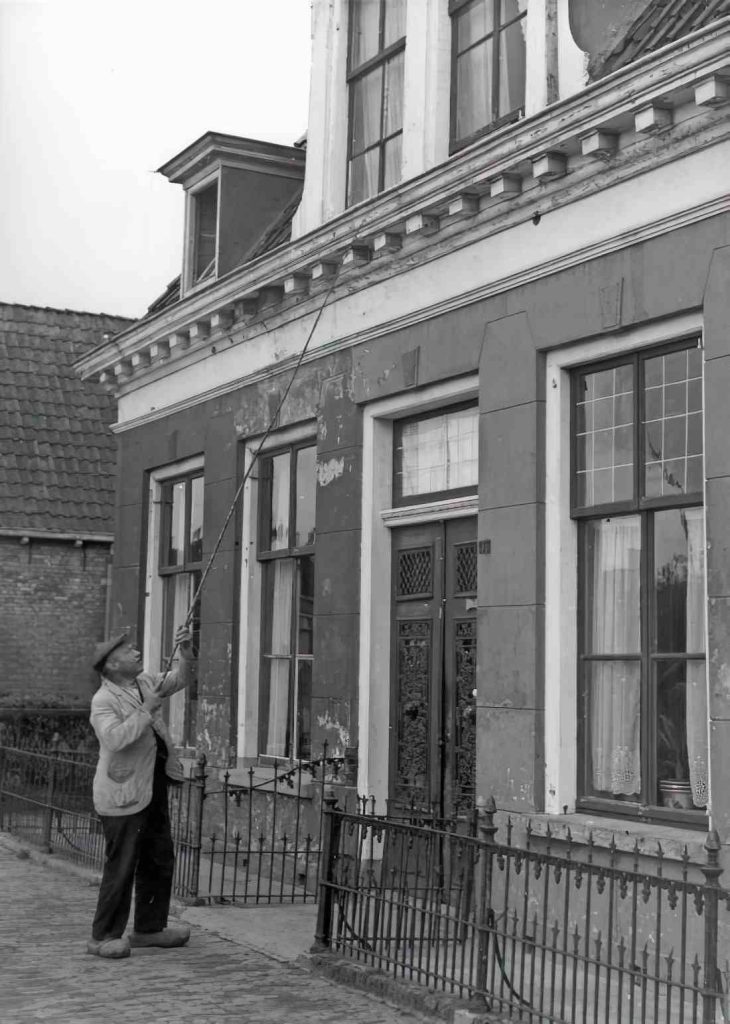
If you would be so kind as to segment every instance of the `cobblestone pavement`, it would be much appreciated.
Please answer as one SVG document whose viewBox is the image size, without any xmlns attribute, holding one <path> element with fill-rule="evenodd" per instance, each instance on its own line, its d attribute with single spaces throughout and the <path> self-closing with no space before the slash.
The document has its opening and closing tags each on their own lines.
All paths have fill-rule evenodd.
<svg viewBox="0 0 730 1024">
<path fill-rule="evenodd" d="M 409 1012 L 396 1009 L 370 996 L 339 986 L 295 966 L 283 964 L 195 927 L 188 947 L 175 950 L 134 950 L 130 959 L 108 962 L 85 953 L 97 892 L 73 875 L 55 870 L 0 848 L 0 1024 L 28 1024 L 39 1020 L 52 1024 L 169 1024 L 336 1024 L 414 1024 L 422 1019 Z"/>
</svg>

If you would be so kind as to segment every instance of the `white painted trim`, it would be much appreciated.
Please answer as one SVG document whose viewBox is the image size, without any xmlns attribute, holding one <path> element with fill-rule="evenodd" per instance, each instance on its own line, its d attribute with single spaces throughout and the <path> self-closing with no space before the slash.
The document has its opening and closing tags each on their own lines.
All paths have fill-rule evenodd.
<svg viewBox="0 0 730 1024">
<path fill-rule="evenodd" d="M 324 337 L 311 346 L 304 363 L 310 362 L 417 324 L 593 260 L 729 211 L 730 200 L 724 195 L 691 208 L 658 217 L 647 224 L 625 230 L 609 238 L 556 255 L 542 262 L 440 300 L 382 320 L 351 334 L 341 333 L 341 324 L 360 322 L 374 310 L 383 309 L 370 288 L 357 302 L 357 309 L 350 314 L 345 310 L 325 310 L 318 331 Z M 222 361 L 228 353 L 210 356 L 207 362 L 216 361 L 221 368 L 215 372 L 220 382 L 200 391 L 201 381 L 212 376 L 201 372 L 201 364 L 185 367 L 159 381 L 153 381 L 119 399 L 118 407 L 120 419 L 112 428 L 116 433 L 132 429 L 229 393 L 292 368 L 298 359 L 298 351 L 289 353 L 277 363 L 271 364 L 271 350 L 262 327 L 262 335 L 248 340 L 250 373 L 228 377 Z M 455 265 L 447 271 L 444 257 L 430 273 L 424 266 L 410 271 L 414 276 L 418 271 L 429 272 L 429 280 L 463 280 L 460 267 L 478 269 L 483 279 L 486 268 L 500 266 L 500 261 L 491 257 L 505 232 L 484 241 L 490 258 L 486 263 L 477 257 L 477 248 L 471 247 L 455 266 L 461 250 L 449 254 Z M 590 199 L 575 204 L 575 214 L 581 221 L 598 215 L 605 222 L 606 194 L 594 197 L 598 205 L 593 209 Z M 508 246 L 511 260 L 513 251 L 529 252 L 531 243 L 526 232 L 535 228 L 528 222 L 512 229 L 515 243 Z M 284 338 L 291 332 L 303 337 L 302 314 L 297 310 L 297 321 L 277 326 L 278 355 L 283 355 Z M 175 378 L 181 382 L 186 371 L 190 371 L 189 393 L 177 401 L 164 398 L 172 393 Z M 421 296 L 429 294 L 429 283 L 407 286 L 409 294 Z M 659 187 L 652 196 L 655 202 L 666 201 L 667 191 Z M 390 295 L 396 292 L 398 277 L 389 278 L 386 286 Z M 237 366 L 242 364 L 242 352 L 237 348 L 230 353 Z M 135 413 L 147 400 L 151 404 L 147 412 Z M 575 241 L 577 236 L 572 229 L 564 235 Z M 633 207 L 641 204 L 634 189 Z"/>
<path fill-rule="evenodd" d="M 545 622 L 545 808 L 550 815 L 575 812 L 577 793 L 577 619 L 577 525 L 570 517 L 570 373 L 572 367 L 620 353 L 633 351 L 702 331 L 702 313 L 692 312 L 667 320 L 647 325 L 618 336 L 613 334 L 595 341 L 581 343 L 548 353 L 546 370 L 546 501 L 545 570 L 546 591 Z"/>
<path fill-rule="evenodd" d="M 478 514 L 478 494 L 473 496 L 465 496 L 416 505 L 391 508 L 382 510 L 380 514 L 385 526 L 389 528 L 395 528 L 400 526 L 463 517 Z"/>
<path fill-rule="evenodd" d="M 143 663 L 146 669 L 156 671 L 161 662 L 162 609 L 163 605 L 163 580 L 157 571 L 161 522 L 160 506 L 162 485 L 165 481 L 199 470 L 204 470 L 204 460 L 201 455 L 151 471 L 149 481 L 149 499 L 146 555 Z M 171 720 L 181 715 L 184 708 L 185 692 L 181 691 L 170 698 L 169 712 Z"/>
<path fill-rule="evenodd" d="M 243 488 L 242 504 L 238 683 L 237 738 L 237 755 L 239 759 L 256 757 L 258 753 L 258 718 L 261 618 L 261 593 L 262 579 L 261 564 L 256 557 L 258 518 L 258 477 L 254 470 Z M 248 438 L 244 450 L 244 473 L 248 470 L 259 449 L 264 452 L 306 441 L 316 441 L 316 424 L 310 421 L 272 433 L 261 446 L 260 438 Z"/>
<path fill-rule="evenodd" d="M 417 391 L 404 392 L 370 404 L 363 409 L 363 459 L 359 663 L 358 792 L 375 796 L 377 806 L 383 806 L 388 794 L 390 703 L 390 622 L 391 526 L 397 524 L 386 519 L 392 511 L 392 474 L 382 468 L 392 466 L 393 419 L 478 397 L 478 376 L 471 375 L 440 383 Z M 418 520 L 422 522 L 443 518 L 441 503 L 432 503 L 432 515 Z M 464 508 L 460 515 L 474 514 L 475 510 Z"/>
</svg>

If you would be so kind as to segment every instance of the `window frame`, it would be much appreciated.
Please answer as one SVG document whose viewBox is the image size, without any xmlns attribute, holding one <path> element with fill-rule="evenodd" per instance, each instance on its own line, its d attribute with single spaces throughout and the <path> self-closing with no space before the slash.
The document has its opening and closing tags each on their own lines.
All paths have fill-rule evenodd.
<svg viewBox="0 0 730 1024">
<path fill-rule="evenodd" d="M 190 512 L 192 502 L 192 480 L 200 478 L 204 494 L 205 482 L 205 466 L 202 456 L 195 456 L 178 463 L 151 470 L 149 476 L 146 552 L 146 579 L 144 609 L 144 663 L 154 671 L 163 670 L 169 655 L 166 642 L 168 588 L 174 585 L 175 577 L 201 575 L 203 567 L 202 548 L 200 561 L 190 559 Z M 192 749 L 195 744 L 196 711 L 191 705 L 197 701 L 197 683 L 173 695 L 166 711 L 166 719 L 178 747 Z M 182 564 L 173 566 L 163 564 L 169 546 L 172 504 L 171 498 L 173 485 L 186 481 L 185 536 L 185 548 Z M 200 611 L 202 602 L 199 598 L 198 602 L 196 648 L 200 640 Z"/>
<path fill-rule="evenodd" d="M 472 485 L 402 496 L 399 492 L 396 469 L 397 434 L 400 428 L 410 423 L 433 419 L 446 414 L 454 413 L 467 409 L 474 409 L 477 414 L 477 446 L 479 430 L 479 413 L 478 402 L 471 400 L 447 405 L 410 415 L 394 418 L 393 423 L 393 435 L 392 480 L 392 508 L 399 508 L 423 504 L 451 498 L 457 498 L 474 494 L 478 491 L 478 468 L 476 482 Z"/>
<path fill-rule="evenodd" d="M 497 112 L 497 116 L 492 118 L 487 124 L 463 137 L 458 137 L 456 133 L 458 102 L 458 87 L 457 58 L 461 55 L 458 51 L 457 44 L 458 33 L 456 23 L 459 14 L 467 7 L 482 0 L 449 0 L 448 11 L 451 22 L 451 82 L 449 151 L 450 155 L 468 146 L 482 137 L 508 124 L 514 123 L 524 117 L 525 104 L 499 117 L 500 73 L 500 62 L 499 58 L 500 36 L 505 30 L 520 21 L 527 19 L 529 12 L 527 8 L 521 14 L 502 25 L 499 20 L 502 0 L 483 0 L 492 6 L 495 27 L 492 32 L 491 58 L 492 62 L 491 73 L 492 86 L 491 91 L 491 113 Z M 489 39 L 488 33 L 461 52 L 465 53 Z"/>
<path fill-rule="evenodd" d="M 655 680 L 656 666 L 662 662 L 707 662 L 707 652 L 662 652 L 656 650 L 656 613 L 653 583 L 655 578 L 654 543 L 654 517 L 656 512 L 705 507 L 703 490 L 684 495 L 642 497 L 644 462 L 643 429 L 646 393 L 644 367 L 647 360 L 692 348 L 702 351 L 702 333 L 698 329 L 654 345 L 628 350 L 616 355 L 575 364 L 570 367 L 569 472 L 569 513 L 577 528 L 576 653 L 576 810 L 585 812 L 695 828 L 707 828 L 707 808 L 673 809 L 649 802 L 648 794 L 657 792 L 657 690 Z M 577 506 L 577 457 L 576 402 L 578 382 L 581 375 L 628 365 L 632 366 L 634 386 L 633 405 L 633 442 L 634 448 L 633 497 L 629 500 L 585 506 Z M 608 518 L 638 516 L 640 523 L 640 652 L 636 654 L 614 652 L 606 655 L 585 653 L 587 606 L 586 574 L 582 572 L 587 524 Z M 640 666 L 640 757 L 642 788 L 641 800 L 604 797 L 590 793 L 587 728 L 590 706 L 588 698 L 586 665 L 615 660 L 638 662 Z"/>
<path fill-rule="evenodd" d="M 271 476 L 264 466 L 271 466 L 275 457 L 284 454 L 289 454 L 289 487 L 288 516 L 290 541 L 296 536 L 297 463 L 299 451 L 311 448 L 316 459 L 316 438 L 306 438 L 268 449 L 260 455 L 256 518 L 256 559 L 260 565 L 259 684 L 258 717 L 256 733 L 259 759 L 262 763 L 285 760 L 292 762 L 306 760 L 311 756 L 311 735 L 309 753 L 304 757 L 299 749 L 298 710 L 299 664 L 304 661 L 314 664 L 314 650 L 309 654 L 299 653 L 298 646 L 300 606 L 299 581 L 302 563 L 310 559 L 313 575 L 315 570 L 316 532 L 313 544 L 297 545 L 292 544 L 272 551 L 267 542 L 271 519 Z M 294 561 L 294 571 L 292 575 L 291 599 L 290 653 L 285 656 L 289 663 L 287 732 L 289 736 L 289 752 L 282 755 L 269 754 L 265 752 L 268 739 L 268 719 L 264 719 L 262 695 L 268 689 L 267 710 L 269 706 L 271 684 L 266 665 L 277 657 L 266 651 L 266 639 L 271 625 L 269 600 L 274 564 L 278 560 Z"/>
<path fill-rule="evenodd" d="M 384 191 L 385 165 L 384 153 L 387 143 L 404 134 L 404 126 L 387 136 L 383 135 L 386 91 L 384 78 L 386 65 L 401 52 L 405 52 L 406 38 L 405 34 L 385 47 L 383 45 L 385 34 L 386 8 L 388 0 L 379 0 L 378 52 L 357 66 L 352 65 L 352 43 L 355 21 L 353 14 L 353 0 L 350 0 L 348 21 L 346 82 L 348 94 L 347 147 L 347 170 L 345 188 L 346 208 L 368 201 Z M 354 84 L 379 67 L 383 67 L 383 80 L 381 84 L 379 123 L 379 136 L 377 142 L 362 149 L 354 154 L 352 142 L 352 128 L 354 117 Z M 378 150 L 378 187 L 372 195 L 354 201 L 350 199 L 350 190 L 352 163 L 354 159 L 374 150 Z"/>
<path fill-rule="evenodd" d="M 179 476 L 172 476 L 161 481 L 160 502 L 162 514 L 159 534 L 158 557 L 157 568 L 160 576 L 168 576 L 184 572 L 192 572 L 203 568 L 202 542 L 201 546 L 201 556 L 199 560 L 190 559 L 190 534 L 193 480 L 200 479 L 204 489 L 204 474 L 202 469 L 189 471 Z M 172 493 L 174 485 L 185 483 L 184 547 L 182 564 L 176 565 L 165 564 L 164 552 L 169 549 L 172 521 Z M 168 507 L 171 513 L 168 518 L 167 511 Z"/>
<path fill-rule="evenodd" d="M 184 270 L 185 292 L 192 292 L 217 279 L 220 229 L 220 173 L 216 170 L 212 175 L 208 175 L 188 191 L 186 206 L 186 235 L 187 243 L 185 249 Z M 196 269 L 199 247 L 199 202 L 201 197 L 215 189 L 215 236 L 213 257 L 201 272 L 197 274 Z"/>
</svg>

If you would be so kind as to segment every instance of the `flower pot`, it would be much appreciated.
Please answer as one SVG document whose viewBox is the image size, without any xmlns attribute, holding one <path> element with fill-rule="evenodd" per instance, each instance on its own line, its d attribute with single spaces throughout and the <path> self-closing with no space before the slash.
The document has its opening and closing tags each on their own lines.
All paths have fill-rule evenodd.
<svg viewBox="0 0 730 1024">
<path fill-rule="evenodd" d="M 683 779 L 680 780 L 670 779 L 659 780 L 659 789 L 661 798 L 661 802 L 663 806 L 674 809 L 694 809 L 694 804 L 691 787 L 689 780 Z"/>
</svg>

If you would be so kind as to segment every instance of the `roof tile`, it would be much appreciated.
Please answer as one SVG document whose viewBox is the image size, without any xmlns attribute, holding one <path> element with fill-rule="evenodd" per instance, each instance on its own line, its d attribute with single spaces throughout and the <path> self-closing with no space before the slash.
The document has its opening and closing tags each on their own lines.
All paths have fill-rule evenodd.
<svg viewBox="0 0 730 1024">
<path fill-rule="evenodd" d="M 74 374 L 73 362 L 100 343 L 104 334 L 115 334 L 129 326 L 130 320 L 106 315 L 0 303 L 0 527 L 65 533 L 112 532 L 116 445 L 109 428 L 115 417 L 115 403 L 98 384 L 81 380 Z"/>
</svg>

